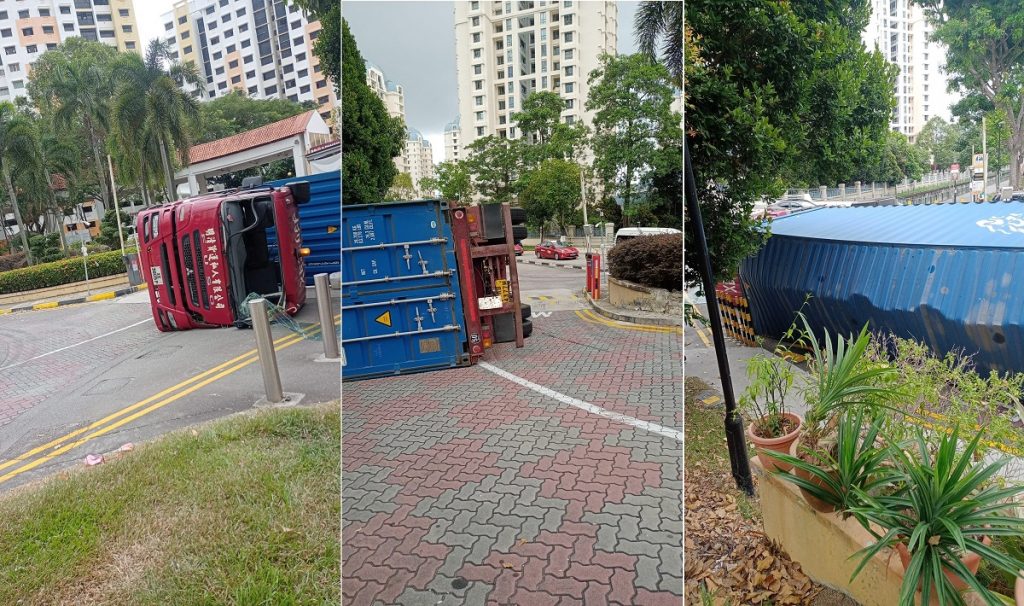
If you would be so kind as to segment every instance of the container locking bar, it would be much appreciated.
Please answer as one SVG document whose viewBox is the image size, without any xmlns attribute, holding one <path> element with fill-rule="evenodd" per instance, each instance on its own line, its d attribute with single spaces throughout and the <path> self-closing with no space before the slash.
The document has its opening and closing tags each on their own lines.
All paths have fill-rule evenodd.
<svg viewBox="0 0 1024 606">
<path fill-rule="evenodd" d="M 451 300 L 456 298 L 455 294 L 451 292 L 445 292 L 431 297 L 426 297 L 402 299 L 393 299 L 386 301 L 371 303 L 351 305 L 342 307 L 342 311 L 357 309 L 363 309 L 372 307 L 396 305 L 404 303 L 427 302 Z"/>
<path fill-rule="evenodd" d="M 430 273 L 405 276 L 391 277 L 386 277 L 378 279 L 355 281 L 342 283 L 343 288 L 368 284 L 394 282 L 398 281 L 416 279 L 421 279 L 427 277 L 447 277 L 453 274 L 453 270 L 443 270 Z"/>
<path fill-rule="evenodd" d="M 383 243 L 369 246 L 353 247 L 345 247 L 340 250 L 347 252 L 371 250 L 381 250 L 386 248 L 401 247 L 414 245 L 435 244 L 443 244 L 448 242 L 448 238 L 433 238 L 428 240 L 410 241 L 391 243 Z"/>
<path fill-rule="evenodd" d="M 442 332 L 457 332 L 461 330 L 459 326 L 449 325 L 440 328 L 417 331 L 409 331 L 389 333 L 380 335 L 371 336 L 348 339 L 343 339 L 341 344 L 344 344 L 389 338 L 399 337 L 413 335 L 419 335 Z"/>
</svg>

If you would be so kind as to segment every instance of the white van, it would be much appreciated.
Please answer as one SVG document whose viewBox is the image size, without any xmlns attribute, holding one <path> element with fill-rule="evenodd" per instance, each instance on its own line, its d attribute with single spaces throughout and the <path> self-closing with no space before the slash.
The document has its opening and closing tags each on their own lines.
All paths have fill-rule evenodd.
<svg viewBox="0 0 1024 606">
<path fill-rule="evenodd" d="M 681 230 L 673 228 L 647 227 L 633 227 L 629 228 L 622 228 L 617 231 L 615 235 L 615 243 L 616 245 L 625 240 L 631 239 L 636 237 L 671 234 L 682 234 Z"/>
</svg>

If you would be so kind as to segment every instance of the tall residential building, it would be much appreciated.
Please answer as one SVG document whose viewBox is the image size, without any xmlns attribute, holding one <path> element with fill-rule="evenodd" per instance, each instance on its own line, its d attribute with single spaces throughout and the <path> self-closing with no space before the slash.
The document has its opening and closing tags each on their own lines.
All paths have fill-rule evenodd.
<svg viewBox="0 0 1024 606">
<path fill-rule="evenodd" d="M 445 161 L 451 162 L 463 160 L 465 155 L 461 152 L 460 143 L 461 135 L 460 118 L 458 115 L 454 121 L 447 124 L 444 131 L 445 155 Z"/>
<path fill-rule="evenodd" d="M 317 57 L 313 52 L 313 44 L 321 29 L 319 21 L 310 22 L 299 8 L 282 0 L 176 0 L 173 10 L 161 16 L 166 42 L 173 48 L 179 61 L 195 63 L 205 81 L 201 97 L 211 100 L 236 89 L 246 91 L 250 97 L 289 99 L 296 102 L 313 101 L 319 105 L 319 112 L 327 121 L 338 100 L 333 85 L 322 71 Z"/>
<path fill-rule="evenodd" d="M 26 86 L 32 66 L 41 54 L 73 36 L 104 42 L 123 51 L 141 52 L 141 45 L 134 6 L 131 0 L 110 0 L 99 2 L 79 0 L 0 0 L 0 46 L 2 50 L 0 69 L 0 100 L 12 100 L 16 97 L 27 96 Z"/>
<path fill-rule="evenodd" d="M 408 128 L 406 141 L 401 154 L 395 161 L 396 165 L 400 172 L 408 173 L 412 180 L 414 191 L 417 197 L 427 193 L 420 189 L 419 183 L 422 178 L 433 176 L 434 170 L 432 155 L 432 145 L 419 131 L 413 128 Z"/>
<path fill-rule="evenodd" d="M 888 61 L 898 66 L 900 70 L 894 90 L 897 101 L 890 124 L 892 129 L 907 136 L 912 142 L 928 120 L 937 116 L 947 121 L 951 119 L 951 106 L 955 101 L 954 96 L 947 92 L 948 77 L 945 72 L 946 52 L 944 45 L 928 39 L 933 30 L 920 5 L 909 0 L 871 0 L 872 13 L 868 27 L 862 34 L 862 40 L 869 50 L 878 49 Z"/>
<path fill-rule="evenodd" d="M 405 109 L 404 88 L 390 80 L 387 79 L 383 71 L 378 67 L 372 64 L 368 64 L 367 71 L 367 82 L 371 89 L 384 103 L 390 117 L 400 117 L 405 121 Z"/>
<path fill-rule="evenodd" d="M 478 138 L 490 135 L 512 138 L 521 136 L 511 115 L 520 110 L 524 99 L 535 91 L 555 91 L 565 100 L 562 120 L 567 123 L 582 122 L 590 126 L 594 114 L 583 109 L 589 90 L 587 79 L 590 71 L 600 66 L 600 54 L 616 52 L 618 11 L 616 3 L 610 0 L 592 1 L 506 1 L 456 1 L 454 12 L 458 89 L 460 118 L 464 117 L 459 143 L 461 152 Z"/>
</svg>

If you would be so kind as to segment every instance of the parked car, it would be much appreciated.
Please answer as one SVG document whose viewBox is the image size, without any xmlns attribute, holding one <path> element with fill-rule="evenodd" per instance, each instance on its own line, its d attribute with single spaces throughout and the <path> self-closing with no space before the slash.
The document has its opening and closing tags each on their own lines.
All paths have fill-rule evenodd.
<svg viewBox="0 0 1024 606">
<path fill-rule="evenodd" d="M 557 260 L 565 260 L 578 258 L 578 250 L 574 247 L 570 246 L 554 241 L 547 241 L 540 244 L 535 247 L 535 255 L 539 258 L 549 258 Z"/>
<path fill-rule="evenodd" d="M 514 252 L 515 256 L 522 256 L 524 252 L 524 249 L 521 243 L 522 242 L 516 242 L 514 245 Z"/>
</svg>

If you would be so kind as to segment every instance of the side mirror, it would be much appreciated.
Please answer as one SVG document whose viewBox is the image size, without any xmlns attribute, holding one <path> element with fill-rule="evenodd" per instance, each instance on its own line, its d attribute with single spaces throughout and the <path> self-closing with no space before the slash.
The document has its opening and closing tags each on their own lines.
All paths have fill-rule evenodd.
<svg viewBox="0 0 1024 606">
<path fill-rule="evenodd" d="M 292 193 L 296 204 L 304 204 L 310 200 L 310 185 L 308 181 L 298 181 L 287 184 Z"/>
</svg>

